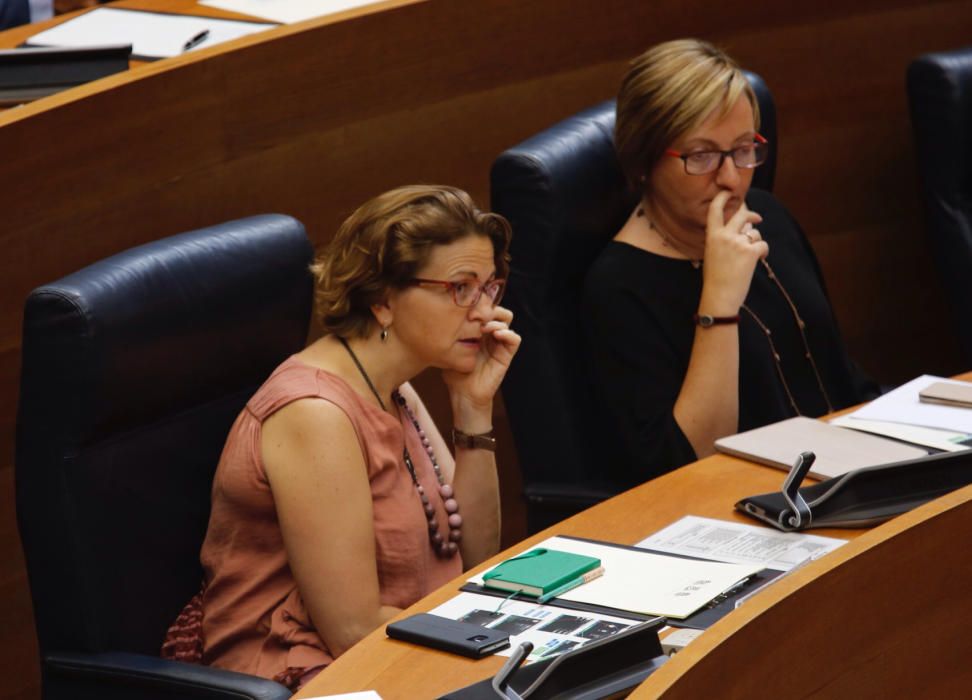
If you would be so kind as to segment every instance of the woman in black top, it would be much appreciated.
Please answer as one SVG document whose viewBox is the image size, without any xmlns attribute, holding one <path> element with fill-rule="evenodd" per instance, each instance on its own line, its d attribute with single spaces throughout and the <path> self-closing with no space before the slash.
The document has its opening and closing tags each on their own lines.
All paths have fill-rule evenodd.
<svg viewBox="0 0 972 700">
<path fill-rule="evenodd" d="M 635 60 L 620 89 L 614 142 L 629 181 L 644 194 L 630 217 L 593 265 L 586 280 L 582 312 L 599 392 L 611 411 L 627 459 L 614 476 L 619 485 L 630 486 L 712 453 L 715 439 L 796 415 L 817 416 L 862 400 L 877 392 L 854 368 L 843 347 L 813 252 L 795 220 L 769 193 L 749 189 L 754 168 L 764 161 L 769 144 L 758 133 L 759 118 L 756 97 L 737 65 L 724 53 L 700 40 L 679 40 L 658 45 Z"/>
</svg>

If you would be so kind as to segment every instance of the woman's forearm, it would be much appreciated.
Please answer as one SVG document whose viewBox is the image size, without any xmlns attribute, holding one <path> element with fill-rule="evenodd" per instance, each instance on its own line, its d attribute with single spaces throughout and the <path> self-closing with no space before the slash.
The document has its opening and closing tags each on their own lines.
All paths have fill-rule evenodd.
<svg viewBox="0 0 972 700">
<path fill-rule="evenodd" d="M 697 327 L 687 372 L 673 410 L 675 419 L 699 458 L 713 454 L 715 439 L 735 433 L 738 427 L 738 379 L 739 357 L 738 324 Z"/>
<path fill-rule="evenodd" d="M 500 514 L 499 489 L 495 453 L 491 450 L 480 448 L 469 448 L 458 446 L 455 450 L 455 465 L 454 486 L 463 519 L 462 538 L 460 546 L 464 564 L 467 568 L 475 565 L 499 551 L 500 535 Z M 459 400 L 453 400 L 454 427 L 472 436 L 492 431 L 492 403 L 488 406 L 471 406 Z"/>
</svg>

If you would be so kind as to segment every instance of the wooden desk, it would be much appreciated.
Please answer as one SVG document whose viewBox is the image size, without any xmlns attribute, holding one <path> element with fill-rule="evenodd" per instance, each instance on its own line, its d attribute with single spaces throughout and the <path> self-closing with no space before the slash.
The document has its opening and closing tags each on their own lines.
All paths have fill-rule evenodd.
<svg viewBox="0 0 972 700">
<path fill-rule="evenodd" d="M 851 538 L 852 542 L 773 585 L 718 622 L 646 681 L 634 697 L 708 698 L 881 697 L 953 697 L 968 691 L 972 667 L 967 661 L 972 633 L 972 518 L 972 486 L 869 530 L 820 530 L 819 534 Z M 633 543 L 686 514 L 753 522 L 734 512 L 731 505 L 742 496 L 779 489 L 783 472 L 719 455 L 689 465 L 601 504 L 522 543 L 485 564 L 483 569 L 551 534 L 568 534 Z M 312 681 L 297 698 L 369 689 L 377 690 L 384 700 L 429 698 L 495 673 L 504 659 L 494 657 L 477 662 L 387 639 L 379 628 Z M 464 575 L 413 606 L 403 616 L 435 607 L 455 595 Z"/>
</svg>

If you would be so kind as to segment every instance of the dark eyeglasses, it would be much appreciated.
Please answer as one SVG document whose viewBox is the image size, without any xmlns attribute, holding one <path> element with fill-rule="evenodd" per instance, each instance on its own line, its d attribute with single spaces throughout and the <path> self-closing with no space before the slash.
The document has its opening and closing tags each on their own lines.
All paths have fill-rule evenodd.
<svg viewBox="0 0 972 700">
<path fill-rule="evenodd" d="M 689 153 L 681 153 L 671 149 L 665 151 L 665 155 L 679 158 L 683 160 L 686 173 L 692 175 L 702 175 L 718 170 L 722 165 L 726 157 L 731 157 L 735 166 L 741 168 L 752 169 L 764 163 L 767 157 L 769 148 L 768 142 L 761 134 L 756 134 L 754 142 L 725 151 L 718 150 L 700 151 Z"/>
<path fill-rule="evenodd" d="M 504 293 L 506 280 L 502 279 L 491 279 L 480 285 L 473 280 L 456 282 L 418 278 L 414 278 L 409 281 L 411 285 L 416 286 L 431 285 L 443 287 L 451 292 L 453 300 L 457 306 L 466 308 L 476 306 L 484 293 L 490 299 L 493 306 L 499 303 Z"/>
</svg>

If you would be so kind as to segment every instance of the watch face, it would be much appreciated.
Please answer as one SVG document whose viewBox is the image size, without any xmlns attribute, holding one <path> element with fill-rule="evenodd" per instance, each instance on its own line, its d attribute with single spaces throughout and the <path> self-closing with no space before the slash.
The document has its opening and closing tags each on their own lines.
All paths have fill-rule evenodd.
<svg viewBox="0 0 972 700">
<path fill-rule="evenodd" d="M 714 318 L 709 315 L 700 315 L 698 322 L 700 326 L 705 327 L 711 327 L 714 323 Z"/>
</svg>

